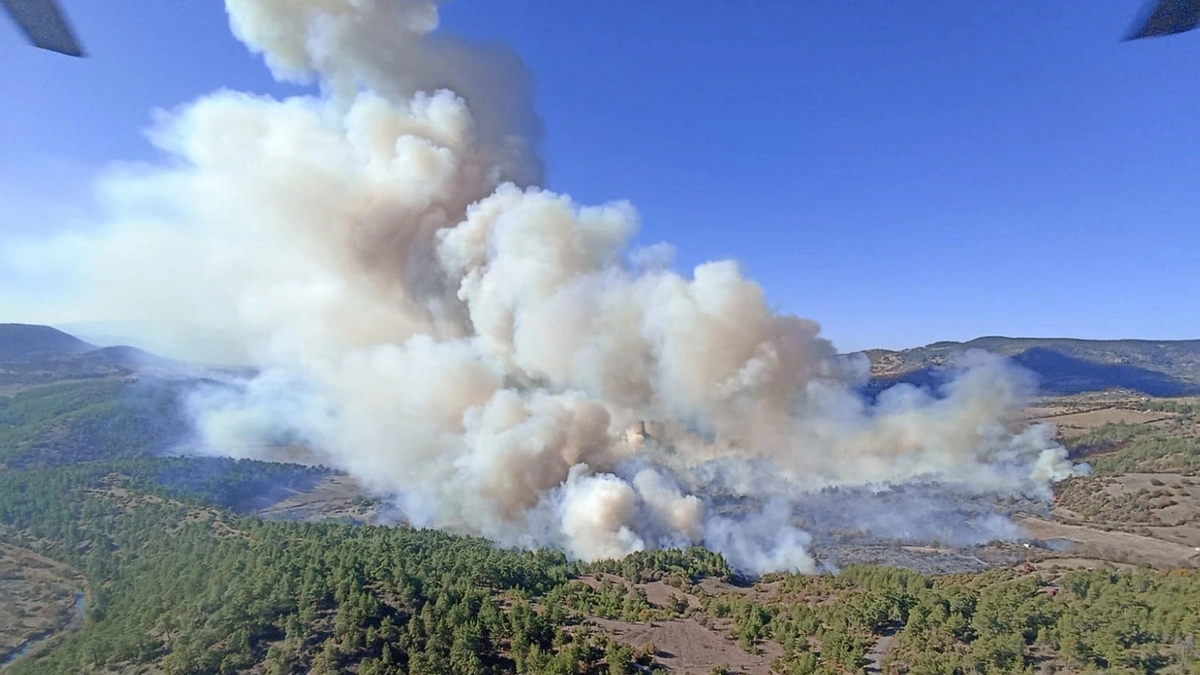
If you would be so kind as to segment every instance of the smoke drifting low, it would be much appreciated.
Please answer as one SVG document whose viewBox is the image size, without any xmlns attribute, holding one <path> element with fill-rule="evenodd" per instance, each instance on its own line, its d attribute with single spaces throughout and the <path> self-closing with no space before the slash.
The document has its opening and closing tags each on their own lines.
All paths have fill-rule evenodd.
<svg viewBox="0 0 1200 675">
<path fill-rule="evenodd" d="M 984 354 L 937 395 L 901 385 L 868 402 L 856 394 L 864 364 L 840 357 L 813 321 L 771 312 L 760 288 L 728 261 L 707 263 L 682 276 L 665 265 L 663 246 L 631 251 L 639 216 L 626 202 L 587 207 L 537 187 L 543 164 L 534 152 L 541 127 L 532 109 L 532 78 L 516 56 L 501 49 L 480 49 L 436 32 L 439 3 L 423 0 L 226 0 L 233 32 L 281 78 L 319 81 L 322 94 L 280 100 L 227 91 L 213 93 L 164 116 L 150 138 L 171 157 L 165 166 L 123 170 L 104 179 L 101 192 L 112 213 L 103 229 L 21 247 L 22 259 L 75 278 L 78 300 L 112 318 L 180 321 L 235 335 L 262 372 L 234 387 L 199 390 L 190 400 L 200 434 L 212 453 L 238 455 L 279 439 L 300 440 L 327 463 L 352 473 L 379 493 L 393 496 L 412 523 L 484 535 L 506 546 L 557 547 L 580 559 L 615 557 L 652 547 L 704 544 L 748 572 L 814 569 L 806 535 L 792 517 L 804 494 L 825 487 L 932 481 L 969 493 L 1045 494 L 1049 483 L 1075 470 L 1046 427 L 1015 429 L 1010 418 L 1032 385 L 1020 372 Z M 741 508 L 720 507 L 742 496 Z"/>
</svg>

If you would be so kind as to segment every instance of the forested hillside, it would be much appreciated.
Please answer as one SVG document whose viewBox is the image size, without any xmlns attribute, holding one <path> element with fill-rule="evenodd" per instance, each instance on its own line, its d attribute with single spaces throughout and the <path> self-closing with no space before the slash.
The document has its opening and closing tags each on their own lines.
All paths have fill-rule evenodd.
<svg viewBox="0 0 1200 675">
<path fill-rule="evenodd" d="M 92 381 L 67 382 L 25 389 L 10 397 L 0 396 L 0 466 L 15 468 L 64 464 L 103 459 L 143 456 L 166 450 L 186 436 L 188 426 L 180 407 L 180 397 L 186 385 L 178 383 L 105 378 Z"/>
<path fill-rule="evenodd" d="M 49 334 L 63 350 L 34 350 L 8 363 L 8 389 L 0 395 L 0 546 L 7 559 L 27 566 L 0 580 L 0 603 L 13 596 L 5 645 L 24 645 L 0 656 L 6 673 L 360 673 L 471 675 L 518 673 L 617 675 L 669 670 L 682 673 L 966 673 L 1059 672 L 1200 673 L 1195 644 L 1200 632 L 1200 574 L 1194 569 L 1163 571 L 1058 558 L 971 575 L 927 576 L 904 570 L 854 564 L 834 573 L 743 578 L 718 555 L 700 548 L 639 553 L 618 561 L 577 564 L 556 551 L 503 551 L 487 541 L 403 526 L 366 526 L 348 522 L 268 522 L 253 514 L 287 495 L 302 493 L 331 475 L 325 468 L 230 459 L 158 457 L 187 433 L 178 405 L 188 380 L 103 371 L 61 361 L 94 354 Z M 1068 440 L 1073 453 L 1093 463 L 1095 474 L 1060 485 L 1057 509 L 1075 509 L 1071 519 L 1102 518 L 1103 528 L 1137 532 L 1163 524 L 1197 489 L 1196 402 L 1137 401 L 1129 403 L 1154 424 L 1108 423 Z M 1150 490 L 1112 492 L 1128 472 L 1148 472 Z M 80 594 L 81 621 L 69 615 L 72 592 Z M 52 605 L 31 620 L 36 598 Z"/>
<path fill-rule="evenodd" d="M 1194 572 L 1029 570 L 1007 569 L 971 576 L 927 577 L 901 570 L 853 566 L 834 576 L 773 575 L 744 586 L 718 556 L 699 549 L 640 554 L 612 563 L 574 564 L 556 552 L 516 552 L 497 549 L 487 541 L 405 528 L 323 523 L 270 523 L 205 504 L 225 497 L 201 485 L 179 486 L 161 482 L 186 460 L 128 460 L 0 474 L 0 516 L 5 541 L 63 560 L 87 575 L 87 618 L 81 630 L 41 656 L 14 664 L 13 673 L 139 672 L 145 664 L 169 673 L 516 673 L 632 673 L 665 657 L 655 645 L 625 645 L 606 626 L 689 622 L 726 627 L 747 654 L 765 654 L 777 673 L 857 673 L 879 639 L 896 636 L 883 667 L 901 673 L 1004 673 L 1051 668 L 1119 672 L 1199 672 L 1191 651 L 1200 625 L 1200 576 Z M 246 462 L 229 466 L 221 484 L 237 484 L 280 469 Z M 645 588 L 671 589 L 651 602 Z"/>
</svg>

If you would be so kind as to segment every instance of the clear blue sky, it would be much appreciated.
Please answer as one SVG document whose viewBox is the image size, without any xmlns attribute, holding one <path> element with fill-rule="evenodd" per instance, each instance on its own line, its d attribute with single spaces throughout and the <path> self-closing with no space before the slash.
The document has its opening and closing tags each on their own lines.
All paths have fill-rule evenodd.
<svg viewBox="0 0 1200 675">
<path fill-rule="evenodd" d="M 445 29 L 513 46 L 536 72 L 550 187 L 589 202 L 628 198 L 645 217 L 640 242 L 671 241 L 681 268 L 716 257 L 735 257 L 766 289 L 778 309 L 817 319 L 841 348 L 900 347 L 987 334 L 1170 338 L 1200 338 L 1200 32 L 1126 44 L 1119 39 L 1142 8 L 1142 0 L 800 2 L 793 0 L 455 0 L 443 7 Z M 91 58 L 74 60 L 27 47 L 9 23 L 0 24 L 0 233 L 41 228 L 85 212 L 90 175 L 111 161 L 152 159 L 153 151 L 141 136 L 155 107 L 172 107 L 221 86 L 283 95 L 297 89 L 273 83 L 265 67 L 232 38 L 219 3 L 128 0 L 120 3 L 65 0 Z"/>
</svg>

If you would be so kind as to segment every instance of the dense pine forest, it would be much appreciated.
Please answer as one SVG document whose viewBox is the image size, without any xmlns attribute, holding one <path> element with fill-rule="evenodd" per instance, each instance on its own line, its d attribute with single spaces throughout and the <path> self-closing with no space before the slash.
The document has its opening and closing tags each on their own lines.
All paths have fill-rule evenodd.
<svg viewBox="0 0 1200 675">
<path fill-rule="evenodd" d="M 869 650 L 882 635 L 896 635 L 883 667 L 897 673 L 1122 672 L 1200 672 L 1193 650 L 1200 623 L 1200 574 L 1143 570 L 1006 570 L 932 578 L 901 570 L 855 565 L 835 574 L 740 578 L 720 557 L 701 549 L 647 552 L 616 561 L 578 565 L 556 552 L 506 552 L 483 540 L 404 528 L 332 523 L 268 522 L 224 508 L 243 486 L 307 475 L 314 469 L 245 461 L 223 461 L 218 480 L 181 486 L 173 480 L 191 459 L 131 459 L 0 474 L 0 517 L 5 541 L 57 558 L 85 572 L 88 617 L 79 631 L 39 657 L 16 663 L 13 673 L 138 672 L 150 666 L 168 673 L 526 673 L 630 673 L 657 667 L 654 645 L 626 645 L 606 634 L 596 621 L 659 622 L 689 619 L 707 623 L 726 621 L 744 651 L 777 651 L 771 667 L 777 673 L 859 673 Z M 678 590 L 665 602 L 651 603 L 640 585 L 656 581 Z"/>
</svg>

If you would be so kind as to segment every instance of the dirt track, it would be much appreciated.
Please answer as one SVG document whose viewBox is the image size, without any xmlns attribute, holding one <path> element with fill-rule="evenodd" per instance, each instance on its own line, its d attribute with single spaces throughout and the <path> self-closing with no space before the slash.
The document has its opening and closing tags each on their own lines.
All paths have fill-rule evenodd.
<svg viewBox="0 0 1200 675">
<path fill-rule="evenodd" d="M 1158 539 L 1120 531 L 1108 531 L 1050 521 L 1030 516 L 1019 516 L 1014 519 L 1034 537 L 1042 540 L 1061 539 L 1071 541 L 1070 556 L 1076 558 L 1090 558 L 1145 565 L 1161 568 L 1198 567 L 1200 563 L 1200 553 L 1191 547 Z"/>
<path fill-rule="evenodd" d="M 867 663 L 864 667 L 864 672 L 869 673 L 882 673 L 882 662 L 895 639 L 895 631 L 880 637 L 872 648 L 865 656 Z"/>
</svg>

